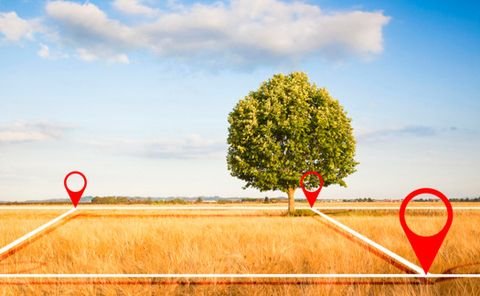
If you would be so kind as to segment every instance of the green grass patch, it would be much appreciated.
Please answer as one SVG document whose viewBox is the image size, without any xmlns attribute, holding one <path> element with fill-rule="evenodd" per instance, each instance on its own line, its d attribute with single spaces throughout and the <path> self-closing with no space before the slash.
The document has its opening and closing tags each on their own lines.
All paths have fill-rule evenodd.
<svg viewBox="0 0 480 296">
<path fill-rule="evenodd" d="M 312 211 L 308 209 L 296 209 L 294 213 L 288 214 L 288 216 L 295 217 L 303 217 L 316 216 L 317 214 Z"/>
</svg>

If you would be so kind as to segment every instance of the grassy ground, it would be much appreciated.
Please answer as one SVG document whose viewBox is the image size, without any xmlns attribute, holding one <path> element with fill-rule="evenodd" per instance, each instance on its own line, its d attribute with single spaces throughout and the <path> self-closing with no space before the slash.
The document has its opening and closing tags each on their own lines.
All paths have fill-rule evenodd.
<svg viewBox="0 0 480 296">
<path fill-rule="evenodd" d="M 318 216 L 284 217 L 282 211 L 241 211 L 237 210 L 185 211 L 90 211 L 86 209 L 77 212 L 77 216 L 54 228 L 50 232 L 3 259 L 0 264 L 0 273 L 265 273 L 405 273 L 357 241 L 339 232 Z M 0 295 L 25 294 L 63 295 L 69 293 L 89 295 L 151 295 L 155 294 L 234 295 L 332 295 L 385 294 L 398 295 L 479 294 L 480 281 L 463 279 L 432 282 L 421 282 L 413 280 L 318 280 L 314 283 L 308 280 L 291 280 L 286 283 L 277 279 L 264 283 L 259 280 L 245 280 L 233 282 L 220 280 L 214 285 L 206 279 L 190 283 L 147 281 L 112 281 L 104 283 L 75 280 L 48 281 L 42 280 L 0 280 Z M 480 247 L 480 242 L 474 240 L 479 234 L 480 212 L 457 212 L 450 232 L 430 272 L 480 273 L 477 263 Z M 394 211 L 343 211 L 325 211 L 336 219 L 412 261 L 417 262 L 398 221 L 398 214 Z M 56 216 L 56 212 L 38 211 L 36 215 L 27 215 L 22 211 L 6 213 L 2 218 L 9 227 L 19 229 L 15 234 L 30 230 Z M 442 227 L 445 219 L 442 212 L 422 211 L 408 214 L 407 221 L 418 233 L 434 232 Z M 0 239 L 5 242 L 12 240 L 12 232 L 3 227 L 0 233 Z"/>
<path fill-rule="evenodd" d="M 453 223 L 447 236 L 429 272 L 438 273 L 452 272 L 455 273 L 480 273 L 480 240 L 475 239 L 480 237 L 480 211 L 459 211 L 454 214 Z M 336 213 L 332 210 L 331 216 L 365 235 L 373 240 L 403 256 L 413 262 L 417 262 L 415 255 L 400 225 L 397 212 L 383 212 L 371 213 L 367 212 L 355 213 L 350 212 L 344 213 Z M 432 211 L 411 212 L 409 211 L 406 218 L 407 223 L 413 231 L 421 235 L 429 235 L 436 234 L 443 226 L 446 220 L 444 212 Z"/>
<path fill-rule="evenodd" d="M 0 210 L 0 248 L 30 231 L 54 218 L 64 212 L 64 210 L 44 210 L 40 211 L 30 210 Z"/>
</svg>

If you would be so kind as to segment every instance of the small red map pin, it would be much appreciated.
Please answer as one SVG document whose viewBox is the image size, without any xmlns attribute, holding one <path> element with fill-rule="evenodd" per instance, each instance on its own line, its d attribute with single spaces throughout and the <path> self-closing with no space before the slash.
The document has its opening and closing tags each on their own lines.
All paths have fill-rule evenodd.
<svg viewBox="0 0 480 296">
<path fill-rule="evenodd" d="M 80 200 L 87 185 L 87 180 L 84 174 L 78 171 L 73 171 L 69 173 L 65 177 L 64 181 L 64 185 L 74 207 L 78 207 L 77 206 Z M 70 176 L 75 174 L 79 175 L 83 178 L 84 182 L 83 188 L 78 191 L 73 191 L 68 188 L 67 181 Z"/>
<path fill-rule="evenodd" d="M 403 201 L 400 208 L 400 222 L 403 229 L 425 273 L 426 274 L 430 268 L 446 236 L 453 221 L 453 211 L 450 203 L 447 197 L 443 193 L 431 188 L 421 188 L 410 193 Z M 413 198 L 421 194 L 430 194 L 440 198 L 446 207 L 447 211 L 447 220 L 445 225 L 437 234 L 430 236 L 422 236 L 417 234 L 410 230 L 405 220 L 405 213 L 407 205 Z"/>
<path fill-rule="evenodd" d="M 305 173 L 301 176 L 300 182 L 300 186 L 302 189 L 311 207 L 313 207 L 314 204 L 324 184 L 324 181 L 322 177 L 318 172 L 313 171 L 309 171 Z M 319 187 L 317 190 L 313 191 L 309 191 L 305 189 L 304 182 L 305 177 L 312 174 L 317 176 L 319 180 Z"/>
</svg>

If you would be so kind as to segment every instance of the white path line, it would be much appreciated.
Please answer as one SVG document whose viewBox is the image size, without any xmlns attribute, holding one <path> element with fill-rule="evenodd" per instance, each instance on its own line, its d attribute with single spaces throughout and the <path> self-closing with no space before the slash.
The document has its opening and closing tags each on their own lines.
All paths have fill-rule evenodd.
<svg viewBox="0 0 480 296">
<path fill-rule="evenodd" d="M 85 206 L 79 205 L 76 209 L 87 210 L 287 210 L 287 207 L 276 206 Z M 0 206 L 0 210 L 61 210 L 70 209 L 72 206 Z M 302 209 L 310 209 L 306 207 Z"/>
<path fill-rule="evenodd" d="M 12 249 L 46 229 L 56 223 L 63 219 L 72 213 L 77 209 L 73 208 L 68 211 L 53 219 L 19 238 L 5 246 L 0 249 L 0 256 L 6 253 Z"/>
<path fill-rule="evenodd" d="M 390 250 L 383 246 L 373 241 L 365 236 L 354 230 L 334 219 L 317 210 L 313 208 L 311 210 L 330 222 L 331 223 L 371 246 L 372 247 L 378 250 L 405 266 L 411 269 L 419 274 L 425 274 L 422 268 Z"/>
<path fill-rule="evenodd" d="M 92 207 L 88 206 L 78 207 L 83 210 L 285 210 L 285 211 L 289 208 L 280 206 L 150 206 L 152 207 L 144 206 L 98 206 Z"/>
<path fill-rule="evenodd" d="M 99 278 L 106 279 L 123 279 L 127 278 L 131 279 L 152 278 L 160 278 L 169 279 L 182 278 L 186 279 L 207 278 L 260 278 L 264 279 L 277 278 L 307 278 L 311 279 L 326 278 L 346 279 L 353 278 L 438 278 L 480 278 L 480 274 L 395 274 L 361 274 L 353 273 L 313 274 L 95 274 L 90 274 L 0 274 L 0 279 L 40 278 L 69 279 Z"/>
<path fill-rule="evenodd" d="M 399 211 L 400 207 L 401 206 L 362 206 L 354 207 L 356 206 L 351 207 L 333 206 L 327 206 L 323 207 L 318 207 L 319 210 L 395 210 Z M 443 206 L 416 206 L 412 207 L 408 207 L 407 210 L 445 210 L 447 209 Z M 460 206 L 456 206 L 458 207 L 452 207 L 454 211 L 455 210 L 480 210 L 480 206 L 468 207 Z"/>
<path fill-rule="evenodd" d="M 72 208 L 71 204 L 70 206 L 0 206 L 0 210 L 67 210 Z"/>
<path fill-rule="evenodd" d="M 77 209 L 88 210 L 287 210 L 287 207 L 279 206 L 127 206 L 101 206 L 79 205 Z M 399 211 L 400 206 L 360 206 L 356 207 L 354 206 L 350 207 L 340 206 L 325 206 L 323 207 L 318 207 L 319 210 L 394 210 Z M 72 206 L 0 206 L 0 210 L 63 210 L 70 209 Z M 445 210 L 445 207 L 439 206 L 432 207 L 420 206 L 418 207 L 408 207 L 408 210 Z M 453 210 L 480 210 L 480 206 L 476 207 L 465 207 L 461 206 L 455 207 L 454 205 Z M 297 207 L 297 209 L 305 210 L 310 209 L 310 207 Z"/>
</svg>

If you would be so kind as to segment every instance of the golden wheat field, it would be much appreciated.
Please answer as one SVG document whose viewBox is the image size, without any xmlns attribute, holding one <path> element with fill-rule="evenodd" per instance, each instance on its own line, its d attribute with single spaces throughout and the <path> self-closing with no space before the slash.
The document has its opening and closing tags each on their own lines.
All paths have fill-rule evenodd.
<svg viewBox="0 0 480 296">
<path fill-rule="evenodd" d="M 5 274 L 308 274 L 353 273 L 404 274 L 408 271 L 360 241 L 343 232 L 321 217 L 306 209 L 301 216 L 287 217 L 283 208 L 246 210 L 236 208 L 226 209 L 166 209 L 93 209 L 85 205 L 61 221 L 1 256 L 0 273 Z M 109 279 L 92 277 L 68 279 L 44 278 L 4 278 L 0 279 L 1 295 L 28 294 L 33 295 L 156 295 L 160 294 L 187 295 L 354 295 L 363 294 L 418 295 L 464 295 L 480 293 L 480 279 L 431 279 L 427 280 L 394 278 L 378 279 L 239 278 L 121 278 Z M 480 210 L 456 211 L 451 229 L 430 271 L 434 273 L 480 273 L 480 241 Z M 328 215 L 416 264 L 417 260 L 398 222 L 398 210 L 322 210 Z M 0 210 L 0 242 L 5 245 L 68 210 L 68 208 L 52 210 L 27 210 L 18 209 Z M 407 222 L 415 232 L 426 235 L 436 233 L 446 220 L 443 211 L 416 210 L 408 211 Z"/>
</svg>

